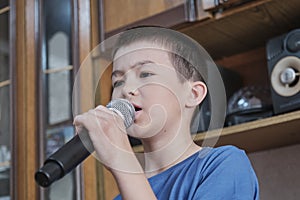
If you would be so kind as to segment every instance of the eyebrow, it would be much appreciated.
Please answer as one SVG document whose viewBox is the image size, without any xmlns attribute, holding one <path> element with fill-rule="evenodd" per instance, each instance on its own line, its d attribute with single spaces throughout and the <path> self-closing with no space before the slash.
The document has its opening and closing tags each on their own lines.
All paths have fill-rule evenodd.
<svg viewBox="0 0 300 200">
<path fill-rule="evenodd" d="M 140 66 L 151 63 L 156 63 L 150 60 L 145 60 L 143 61 L 137 62 L 137 63 L 130 67 L 130 69 Z M 124 71 L 120 70 L 115 70 L 114 72 L 113 70 L 111 77 L 122 76 L 125 74 Z"/>
</svg>

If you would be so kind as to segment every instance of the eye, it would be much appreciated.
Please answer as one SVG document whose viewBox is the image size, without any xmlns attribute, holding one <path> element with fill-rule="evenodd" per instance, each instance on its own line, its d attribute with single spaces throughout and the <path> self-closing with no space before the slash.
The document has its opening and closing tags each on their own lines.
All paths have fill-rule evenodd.
<svg viewBox="0 0 300 200">
<path fill-rule="evenodd" d="M 141 72 L 140 74 L 140 78 L 144 78 L 154 75 L 154 73 L 148 72 Z"/>
<path fill-rule="evenodd" d="M 117 80 L 119 81 L 115 81 L 113 84 L 113 88 L 115 88 L 120 86 L 125 82 L 122 80 Z"/>
</svg>

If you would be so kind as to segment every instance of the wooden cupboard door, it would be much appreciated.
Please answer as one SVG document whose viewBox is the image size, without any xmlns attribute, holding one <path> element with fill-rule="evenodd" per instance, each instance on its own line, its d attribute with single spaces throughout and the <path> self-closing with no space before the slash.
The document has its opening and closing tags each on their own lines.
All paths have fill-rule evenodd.
<svg viewBox="0 0 300 200">
<path fill-rule="evenodd" d="M 163 12 L 176 7 L 185 3 L 185 0 L 157 0 L 153 1 L 145 0 L 104 0 L 104 14 L 105 32 L 109 32 L 119 28 L 135 22 L 146 18 Z"/>
</svg>

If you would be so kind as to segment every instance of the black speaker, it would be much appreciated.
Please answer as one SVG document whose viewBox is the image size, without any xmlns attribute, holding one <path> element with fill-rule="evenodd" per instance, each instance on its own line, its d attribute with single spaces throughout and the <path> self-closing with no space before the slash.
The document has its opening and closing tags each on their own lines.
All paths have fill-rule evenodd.
<svg viewBox="0 0 300 200">
<path fill-rule="evenodd" d="M 299 81 L 300 73 L 300 29 L 297 29 L 290 32 L 277 37 L 273 38 L 268 41 L 266 46 L 269 77 L 270 77 L 271 89 L 271 93 L 274 113 L 277 114 L 283 113 L 299 109 L 300 107 L 300 79 Z"/>
</svg>

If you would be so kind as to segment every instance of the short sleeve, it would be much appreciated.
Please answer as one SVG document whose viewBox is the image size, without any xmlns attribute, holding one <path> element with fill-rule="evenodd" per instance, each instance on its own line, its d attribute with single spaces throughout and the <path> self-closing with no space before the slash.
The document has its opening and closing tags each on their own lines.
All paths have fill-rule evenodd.
<svg viewBox="0 0 300 200">
<path fill-rule="evenodd" d="M 220 151 L 218 155 L 207 160 L 205 167 L 202 172 L 202 178 L 192 199 L 203 200 L 219 200 L 223 199 L 238 200 L 258 200 L 259 198 L 258 183 L 257 178 L 249 160 L 245 152 L 237 148 L 230 146 L 224 151 Z"/>
</svg>

